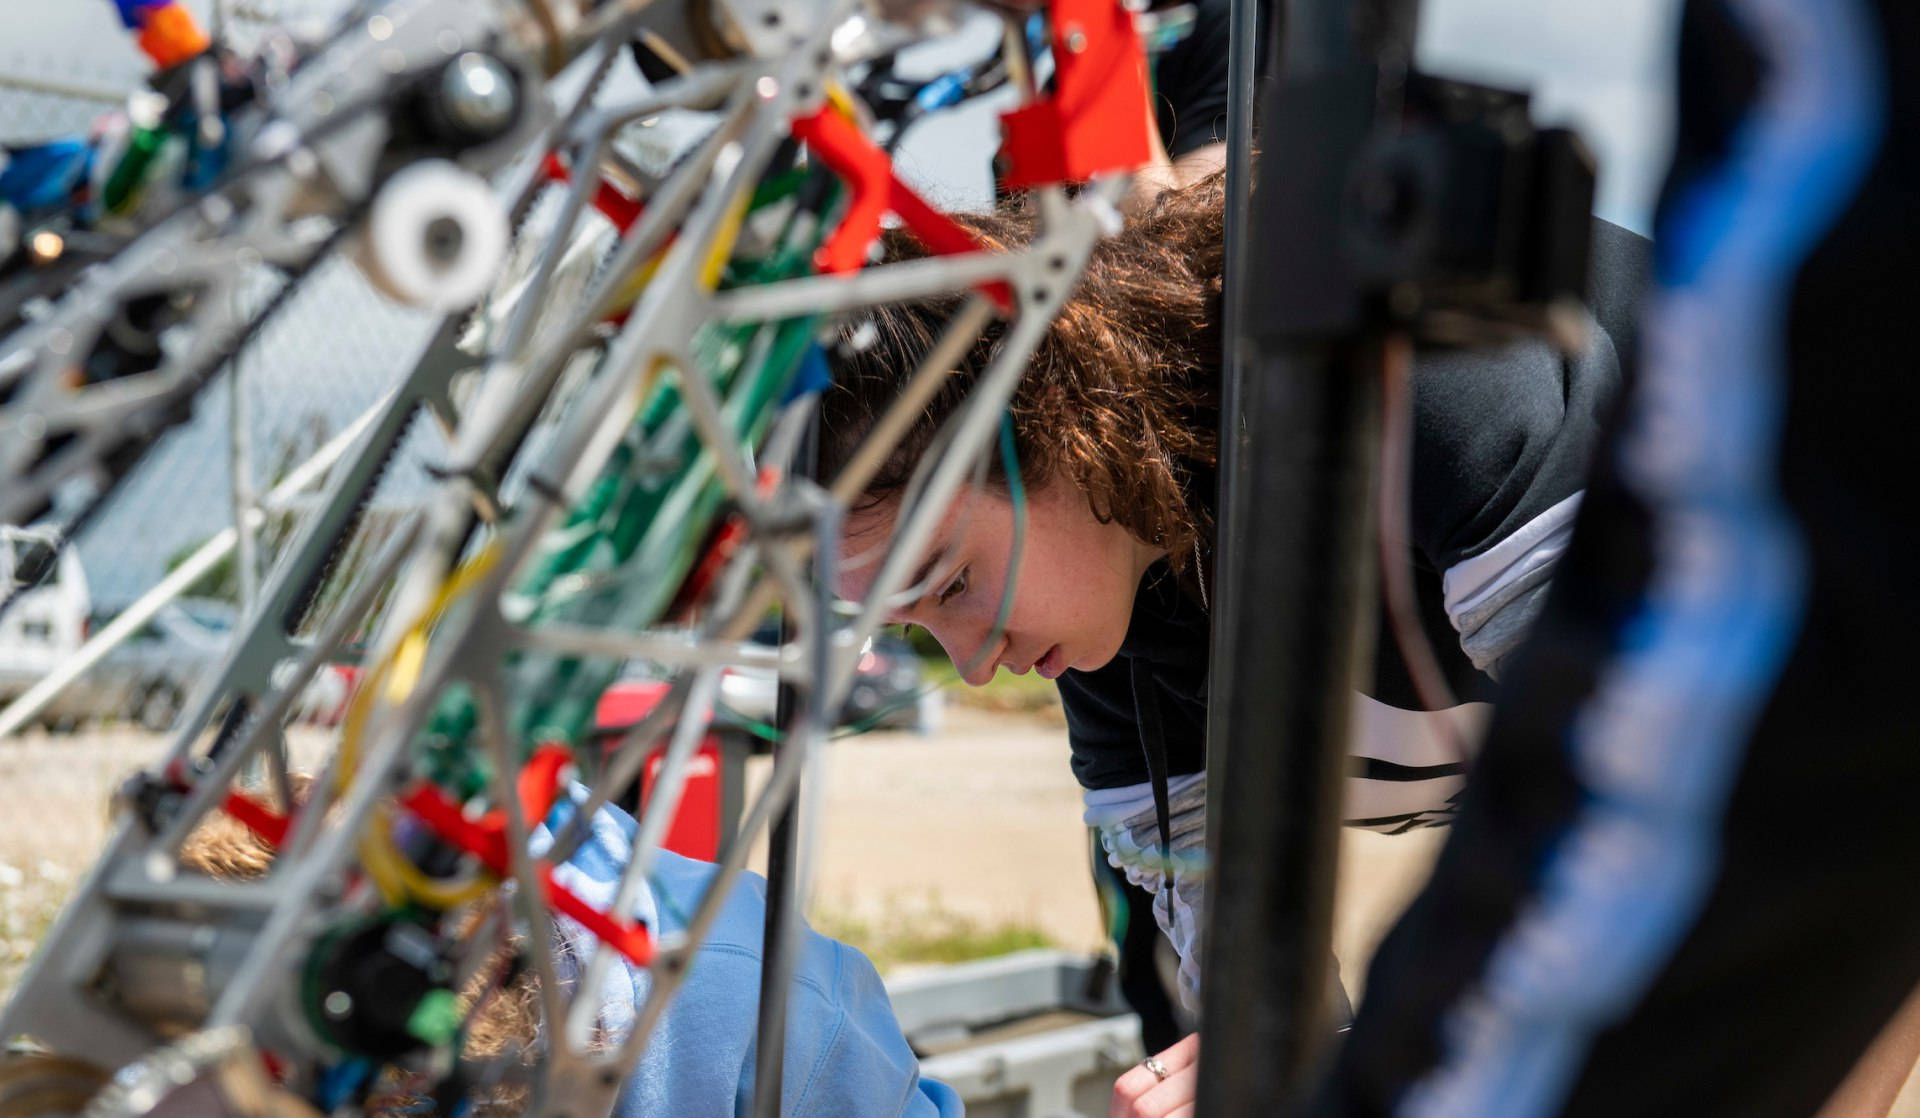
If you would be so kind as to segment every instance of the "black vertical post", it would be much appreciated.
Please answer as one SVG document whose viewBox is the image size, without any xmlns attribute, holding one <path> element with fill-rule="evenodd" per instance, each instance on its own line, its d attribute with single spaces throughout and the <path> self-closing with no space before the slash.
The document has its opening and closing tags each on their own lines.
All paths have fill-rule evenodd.
<svg viewBox="0 0 1920 1118">
<path fill-rule="evenodd" d="M 1411 54 L 1412 4 L 1399 1 L 1291 0 L 1273 22 L 1266 54 L 1276 78 L 1259 92 L 1260 150 L 1242 263 L 1227 274 L 1229 390 L 1224 399 L 1218 564 L 1227 576 L 1216 593 L 1208 755 L 1210 867 L 1198 1114 L 1211 1118 L 1284 1116 L 1299 1110 L 1331 1034 L 1329 1015 L 1331 920 L 1348 716 L 1359 667 L 1369 656 L 1377 581 L 1370 543 L 1379 435 L 1379 352 L 1368 297 L 1348 267 L 1342 237 L 1349 173 Z"/>
<path fill-rule="evenodd" d="M 754 1118 L 776 1118 L 781 1112 L 787 1008 L 801 930 L 800 898 L 796 896 L 798 874 L 800 783 L 796 781 L 791 799 L 770 821 L 768 837 L 768 864 L 755 1061 Z M 787 762 L 788 738 L 798 721 L 802 699 L 792 684 L 780 678 L 776 692 L 775 726 L 780 733 L 772 746 L 775 766 Z M 794 471 L 804 477 L 814 477 L 818 467 L 818 413 L 816 409 L 794 458 Z M 791 630 L 784 617 L 779 631 L 782 648 L 792 638 Z M 816 625 L 831 625 L 831 617 L 816 617 Z"/>
<path fill-rule="evenodd" d="M 768 865 L 756 1049 L 753 1114 L 758 1118 L 779 1116 L 783 1079 L 787 1002 L 792 970 L 780 966 L 779 955 L 797 935 L 797 901 L 793 894 L 797 868 L 799 795 L 797 786 L 791 802 L 776 815 L 769 828 Z M 792 726 L 797 705 L 789 698 L 787 684 L 781 683 L 775 720 L 783 738 Z M 785 745 L 784 741 L 774 743 L 775 765 Z"/>
<path fill-rule="evenodd" d="M 1246 363 L 1239 324 L 1244 320 L 1243 301 L 1251 195 L 1257 48 L 1262 0 L 1231 0 L 1224 212 L 1221 399 L 1215 538 L 1210 572 L 1215 602 L 1238 600 L 1239 582 L 1237 532 L 1246 519 L 1246 510 L 1234 504 L 1247 493 L 1244 444 L 1247 434 L 1241 402 Z M 1210 674 L 1207 756 L 1222 757 L 1226 748 L 1224 711 L 1232 683 L 1231 674 L 1216 667 Z M 1209 663 L 1226 664 L 1233 630 L 1231 615 L 1222 610 L 1214 611 Z"/>
</svg>

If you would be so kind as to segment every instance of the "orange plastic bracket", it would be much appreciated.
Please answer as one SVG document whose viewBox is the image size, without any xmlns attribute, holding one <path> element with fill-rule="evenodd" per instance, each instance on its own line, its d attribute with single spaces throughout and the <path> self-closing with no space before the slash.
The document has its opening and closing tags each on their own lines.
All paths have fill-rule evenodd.
<svg viewBox="0 0 1920 1118">
<path fill-rule="evenodd" d="M 211 41 L 188 10 L 179 3 L 164 3 L 142 10 L 143 23 L 136 36 L 137 45 L 160 69 L 165 70 L 198 56 L 210 48 Z"/>
</svg>

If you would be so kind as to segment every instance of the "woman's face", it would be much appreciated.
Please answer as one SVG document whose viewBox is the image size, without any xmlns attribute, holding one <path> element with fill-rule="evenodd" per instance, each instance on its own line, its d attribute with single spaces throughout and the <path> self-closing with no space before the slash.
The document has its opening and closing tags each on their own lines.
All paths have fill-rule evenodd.
<svg viewBox="0 0 1920 1118">
<path fill-rule="evenodd" d="M 914 561 L 909 586 L 922 592 L 913 600 L 896 602 L 886 619 L 922 626 L 937 639 L 970 685 L 983 686 L 1001 664 L 1020 674 L 1035 669 L 1050 680 L 1068 669 L 1093 670 L 1112 660 L 1126 635 L 1137 585 L 1159 553 L 1118 525 L 1097 520 L 1084 494 L 1073 485 L 1056 482 L 1028 492 L 1027 517 L 1018 572 L 1009 572 L 1015 529 L 1014 509 L 1008 496 L 994 487 L 964 490 L 949 506 L 925 551 Z M 899 507 L 891 501 L 850 516 L 842 543 L 837 591 L 845 598 L 864 599 L 877 576 Z M 994 629 L 1010 577 L 1014 592 L 1004 631 Z"/>
</svg>

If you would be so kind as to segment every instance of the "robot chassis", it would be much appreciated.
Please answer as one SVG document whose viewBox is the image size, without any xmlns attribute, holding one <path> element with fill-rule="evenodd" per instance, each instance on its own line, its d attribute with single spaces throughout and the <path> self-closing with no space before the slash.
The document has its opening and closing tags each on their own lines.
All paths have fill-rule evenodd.
<svg viewBox="0 0 1920 1118">
<path fill-rule="evenodd" d="M 873 132 L 890 122 L 895 134 L 927 99 L 878 106 L 853 94 L 898 49 L 950 24 L 946 7 L 866 7 L 853 0 L 478 4 L 462 0 L 400 0 L 356 14 L 223 121 L 234 162 L 205 189 L 158 188 L 113 223 L 67 225 L 62 245 L 28 233 L 31 267 L 0 274 L 0 521 L 39 516 L 68 485 L 105 493 L 276 303 L 245 315 L 231 287 L 243 266 L 267 262 L 294 283 L 328 252 L 353 250 L 378 288 L 447 316 L 282 556 L 222 665 L 190 703 L 161 762 L 125 786 L 110 844 L 54 926 L 0 1020 L 0 1034 L 30 1040 L 0 1062 L 0 1117 L 364 1114 L 379 1083 L 459 1109 L 468 1088 L 512 1086 L 527 1114 L 606 1115 L 740 870 L 751 839 L 796 801 L 866 639 L 907 587 L 913 558 L 990 450 L 1023 367 L 1099 238 L 1114 231 L 1126 171 L 1146 160 L 1144 61 L 1133 15 L 1114 0 L 1073 0 L 997 13 L 1009 28 L 997 65 L 1023 96 L 1005 120 L 1002 185 L 1031 191 L 1041 230 L 1029 247 L 992 254 L 899 182 Z M 768 780 L 682 936 L 659 935 L 625 916 L 649 874 L 728 665 L 771 667 L 800 695 Z M 826 372 L 819 339 L 865 306 L 960 294 L 959 310 L 862 450 L 839 477 L 815 481 L 795 466 Z M 841 515 L 918 409 L 997 316 L 1004 342 L 922 467 L 858 616 L 839 621 L 831 596 Z M 411 420 L 424 408 L 450 428 L 453 451 L 432 495 L 357 574 L 335 562 Z M 595 910 L 551 876 L 604 805 L 664 741 L 664 756 L 613 906 Z M 283 727 L 304 684 L 362 640 L 366 666 L 329 761 L 299 798 Z M 538 978 L 537 1039 L 479 1062 L 462 1053 L 468 1019 L 523 966 Z M 711 110 L 719 123 L 664 175 L 649 176 L 615 152 L 619 129 L 672 108 Z M 609 753 L 588 747 L 596 699 L 636 658 L 670 671 L 668 696 Z M 182 865 L 182 844 L 222 813 L 276 852 L 265 877 L 224 881 Z M 597 1036 L 598 992 L 619 957 L 652 971 L 649 992 L 624 1037 Z M 785 889 L 767 942 L 765 987 L 784 991 L 793 967 L 799 889 Z M 604 76 L 637 41 L 660 78 L 636 99 L 603 96 Z M 779 1000 L 760 1019 L 760 1114 L 778 1112 Z M 923 260 L 868 263 L 887 212 L 932 250 Z M 562 982 L 553 943 L 559 916 L 587 934 L 578 982 Z M 796 639 L 770 653 L 743 640 L 775 603 Z M 1029 33 L 1043 32 L 1057 62 L 1052 91 L 1035 88 Z M 577 805 L 543 847 L 534 833 L 562 795 Z M 527 265 L 493 284 L 508 241 Z M 323 585 L 339 591 L 324 618 L 307 616 Z M 147 361 L 124 339 L 144 324 Z"/>
</svg>

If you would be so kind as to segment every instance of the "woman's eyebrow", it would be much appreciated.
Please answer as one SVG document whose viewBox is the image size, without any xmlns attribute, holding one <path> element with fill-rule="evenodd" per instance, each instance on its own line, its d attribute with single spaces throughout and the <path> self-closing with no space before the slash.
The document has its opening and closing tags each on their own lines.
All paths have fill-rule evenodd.
<svg viewBox="0 0 1920 1118">
<path fill-rule="evenodd" d="M 946 547 L 934 549 L 916 570 L 906 589 L 910 591 L 923 586 L 930 578 L 934 570 L 944 559 L 946 555 Z M 924 595 L 924 590 L 913 595 L 917 598 Z"/>
</svg>

